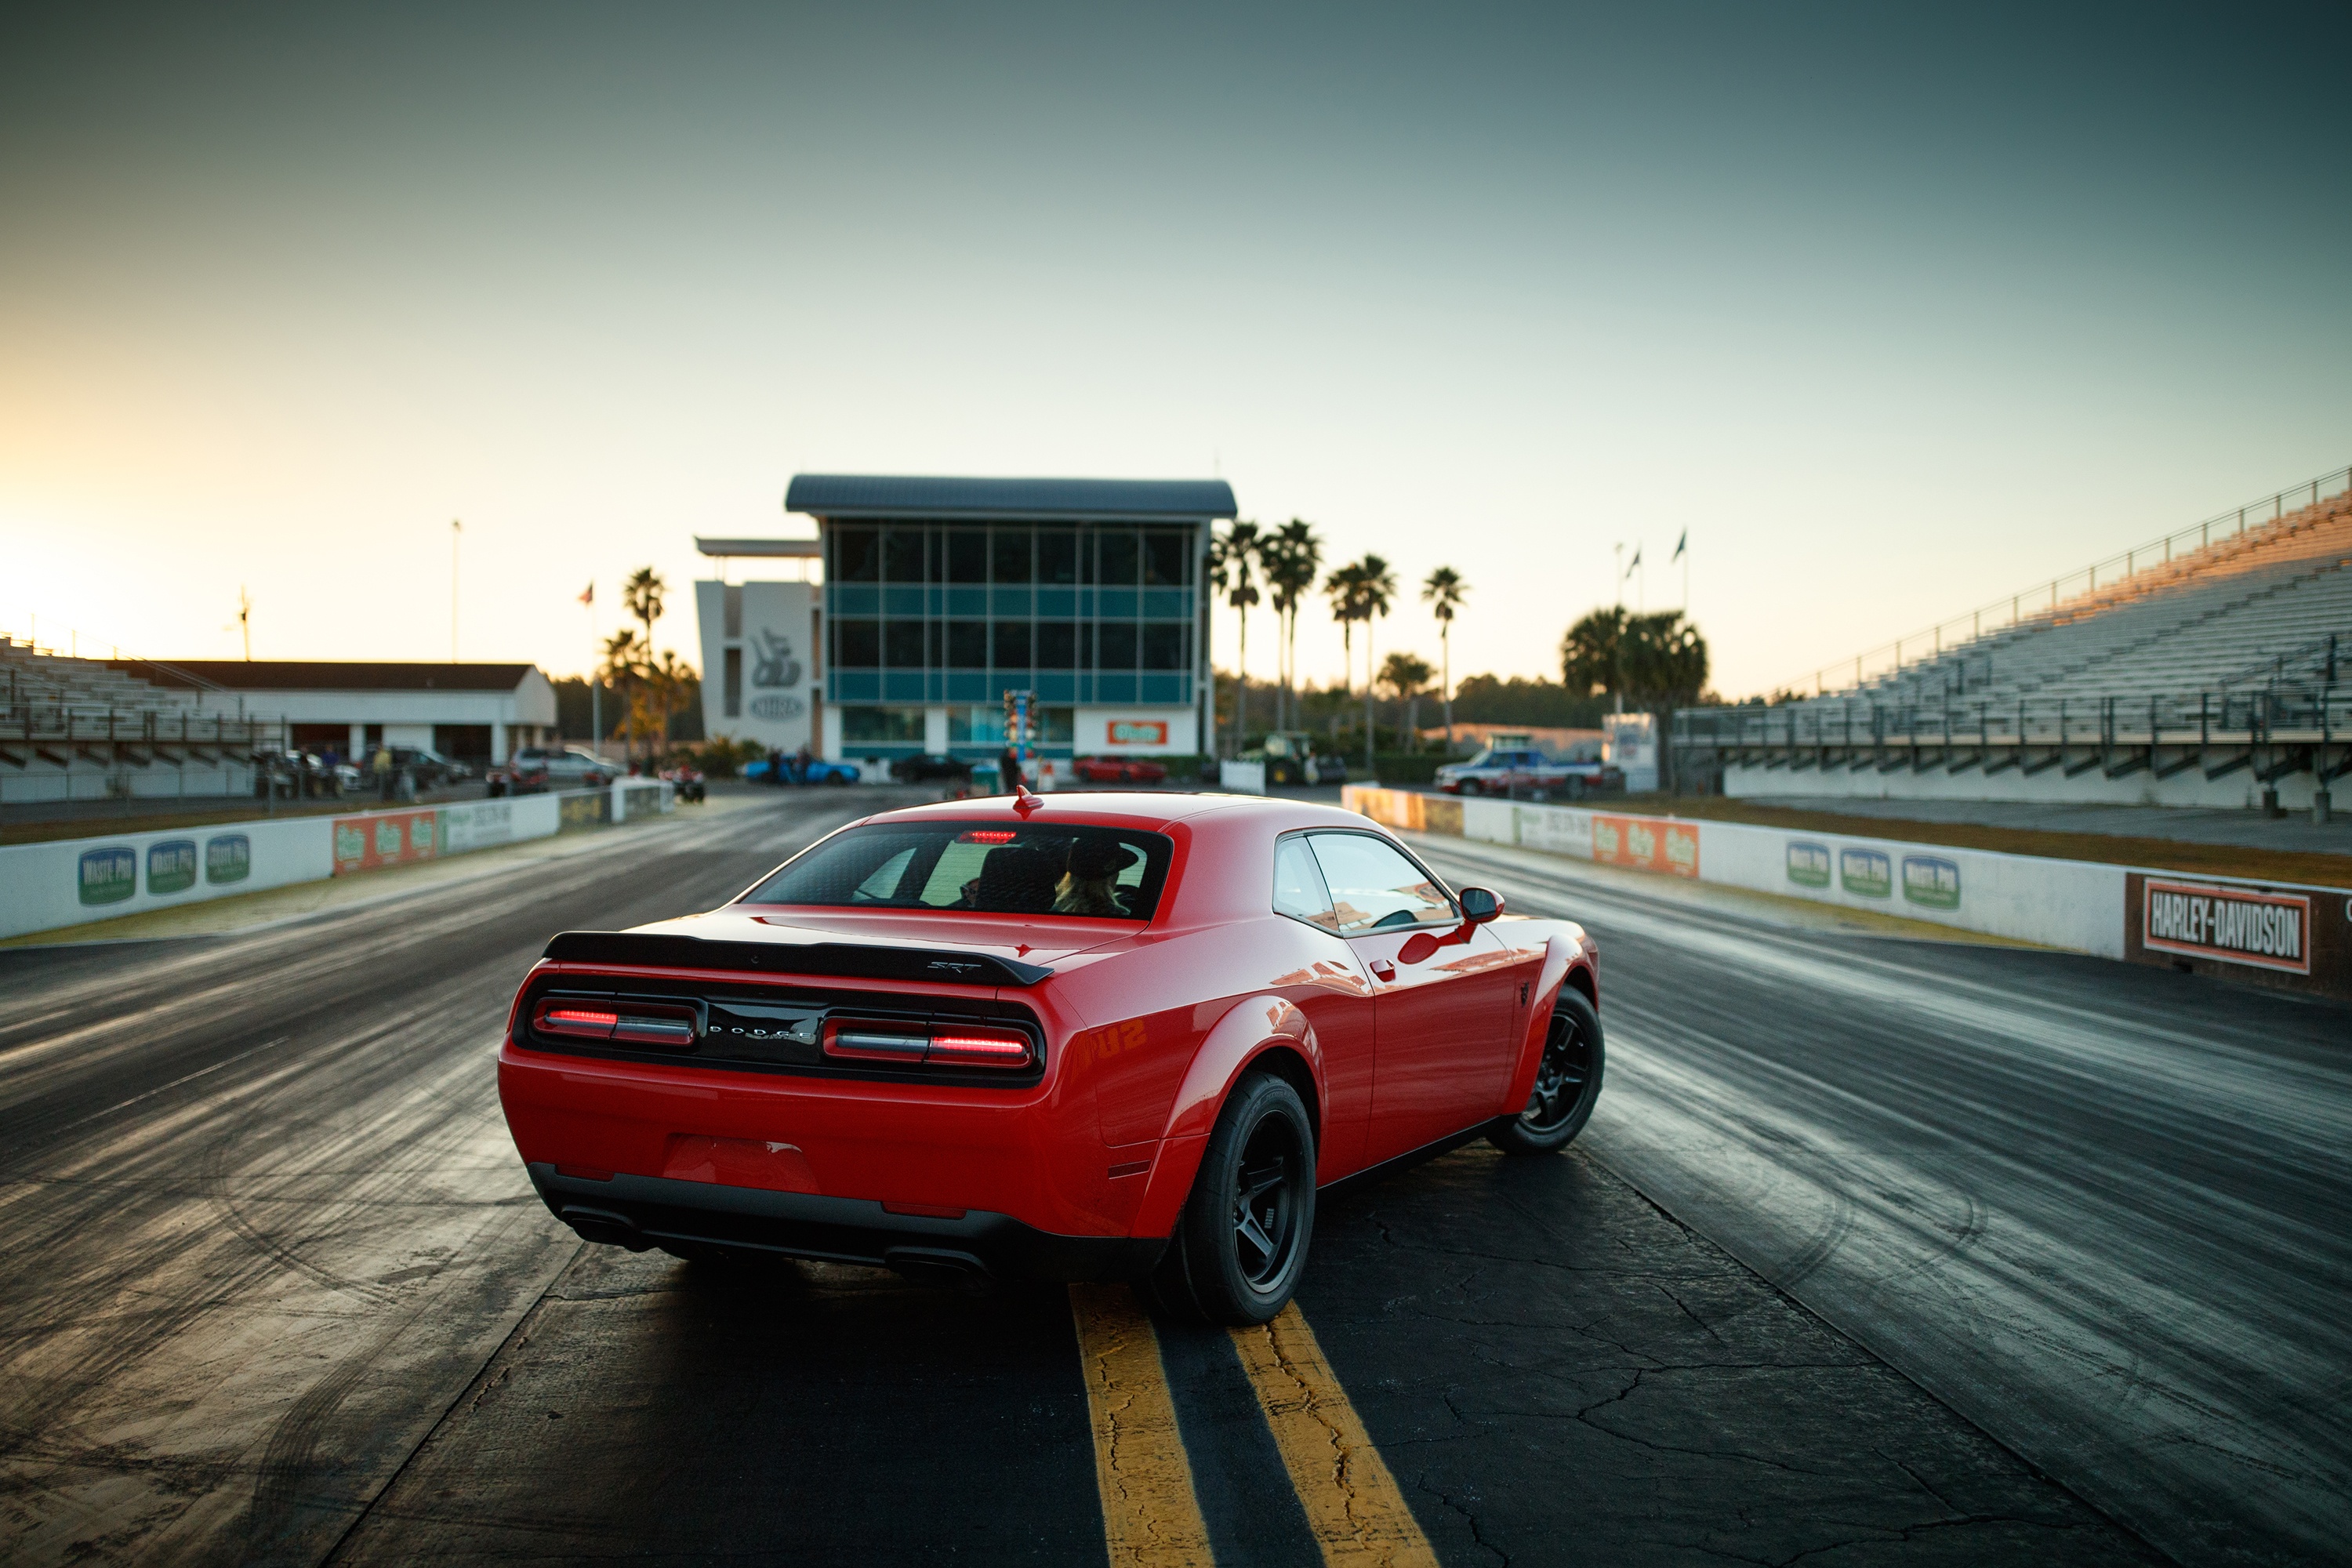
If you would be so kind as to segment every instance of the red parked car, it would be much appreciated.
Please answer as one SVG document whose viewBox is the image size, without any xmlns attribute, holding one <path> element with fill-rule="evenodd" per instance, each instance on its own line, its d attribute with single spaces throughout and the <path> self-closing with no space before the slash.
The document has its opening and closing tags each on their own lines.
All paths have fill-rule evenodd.
<svg viewBox="0 0 2352 1568">
<path fill-rule="evenodd" d="M 1075 759 L 1071 769 L 1080 781 L 1100 784 L 1120 784 L 1161 783 L 1168 777 L 1165 766 L 1158 762 L 1091 756 Z"/>
<path fill-rule="evenodd" d="M 1164 1308 L 1232 1324 L 1267 1321 L 1290 1299 L 1309 1247 L 1318 1189 L 1484 1136 L 1513 1154 L 1559 1151 L 1585 1125 L 1602 1078 L 1594 943 L 1576 923 L 1505 916 L 1491 891 L 1450 891 L 1385 830 L 1335 807 L 1245 796 L 1097 794 L 950 801 L 869 816 L 810 847 L 721 909 L 631 931 L 558 934 L 520 989 L 499 1058 L 500 1101 L 532 1183 L 551 1209 L 588 1240 L 709 1259 L 775 1254 L 874 1264 L 939 1279 L 1013 1273 L 1064 1279 L 1139 1279 Z"/>
</svg>

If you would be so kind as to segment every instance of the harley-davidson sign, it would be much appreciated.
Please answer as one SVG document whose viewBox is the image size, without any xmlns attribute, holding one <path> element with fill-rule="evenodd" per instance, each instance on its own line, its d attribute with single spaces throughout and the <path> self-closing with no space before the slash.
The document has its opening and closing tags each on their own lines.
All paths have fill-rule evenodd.
<svg viewBox="0 0 2352 1568">
<path fill-rule="evenodd" d="M 2312 970 L 2310 946 L 2312 903 L 2308 896 L 2209 884 L 2161 880 L 2150 876 L 2144 884 L 2142 942 L 2145 948 L 2308 975 Z"/>
</svg>

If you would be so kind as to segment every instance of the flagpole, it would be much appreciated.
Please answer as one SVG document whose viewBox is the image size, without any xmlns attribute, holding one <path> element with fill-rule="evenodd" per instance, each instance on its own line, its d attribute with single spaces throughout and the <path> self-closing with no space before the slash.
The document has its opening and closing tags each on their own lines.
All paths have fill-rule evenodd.
<svg viewBox="0 0 2352 1568">
<path fill-rule="evenodd" d="M 592 657 L 588 675 L 592 710 L 592 751 L 602 762 L 601 695 L 601 683 L 596 668 L 597 634 L 593 580 L 583 595 L 590 621 Z"/>
</svg>

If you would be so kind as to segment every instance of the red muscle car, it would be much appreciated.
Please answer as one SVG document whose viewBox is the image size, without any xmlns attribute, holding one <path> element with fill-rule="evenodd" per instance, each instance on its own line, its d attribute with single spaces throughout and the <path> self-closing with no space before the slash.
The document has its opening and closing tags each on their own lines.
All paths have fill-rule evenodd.
<svg viewBox="0 0 2352 1568">
<path fill-rule="evenodd" d="M 1167 778 L 1167 770 L 1163 764 L 1150 760 L 1092 756 L 1075 758 L 1071 770 L 1078 779 L 1088 783 L 1111 784 L 1160 783 Z"/>
<path fill-rule="evenodd" d="M 883 1265 L 914 1276 L 1135 1279 L 1166 1309 L 1231 1324 L 1267 1321 L 1290 1299 L 1308 1249 L 1318 1189 L 1486 1136 L 1509 1153 L 1542 1154 L 1565 1147 L 1590 1116 L 1603 1068 L 1593 942 L 1576 923 L 1504 916 L 1493 892 L 1447 889 L 1397 838 L 1360 816 L 1316 804 L 1225 795 L 1089 794 L 951 801 L 872 816 L 813 845 L 722 908 L 626 931 L 560 933 L 520 988 L 499 1057 L 500 1101 L 532 1183 L 551 1210 L 586 1239 L 702 1259 L 779 1255 Z"/>
</svg>

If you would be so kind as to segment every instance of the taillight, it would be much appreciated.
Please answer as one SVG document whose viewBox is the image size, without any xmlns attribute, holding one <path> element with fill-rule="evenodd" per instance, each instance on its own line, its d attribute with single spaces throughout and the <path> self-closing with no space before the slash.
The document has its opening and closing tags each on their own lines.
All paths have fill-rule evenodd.
<svg viewBox="0 0 2352 1568">
<path fill-rule="evenodd" d="M 697 1016 L 693 1007 L 677 1004 L 638 1003 L 624 1000 L 591 1005 L 543 999 L 533 1014 L 533 1028 L 553 1037 L 598 1040 L 669 1049 L 692 1049 L 698 1042 Z"/>
<path fill-rule="evenodd" d="M 961 1027 L 933 1032 L 925 1061 L 931 1064 L 1016 1068 L 1025 1068 L 1034 1062 L 1033 1046 L 1027 1036 L 1017 1030 Z"/>
<path fill-rule="evenodd" d="M 924 1026 L 830 1019 L 824 1026 L 823 1049 L 827 1058 L 838 1060 L 889 1063 L 903 1066 L 972 1067 L 1019 1071 L 1035 1065 L 1036 1054 L 1029 1036 L 1016 1029 L 956 1026 Z"/>
<path fill-rule="evenodd" d="M 576 1037 L 609 1038 L 620 1016 L 614 1012 L 575 1007 L 541 1006 L 534 1026 L 542 1032 Z"/>
</svg>

